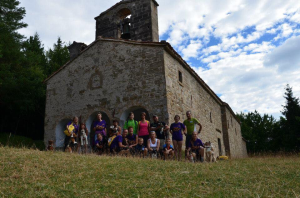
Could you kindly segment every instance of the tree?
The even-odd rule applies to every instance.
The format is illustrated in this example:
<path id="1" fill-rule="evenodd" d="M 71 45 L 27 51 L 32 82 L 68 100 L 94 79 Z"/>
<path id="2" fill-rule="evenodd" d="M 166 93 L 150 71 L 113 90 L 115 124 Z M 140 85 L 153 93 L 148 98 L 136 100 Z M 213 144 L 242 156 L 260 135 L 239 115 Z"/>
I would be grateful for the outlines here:
<path id="1" fill-rule="evenodd" d="M 273 140 L 273 136 L 274 132 L 278 130 L 278 124 L 274 117 L 269 115 L 265 114 L 262 116 L 256 111 L 254 112 L 250 112 L 246 114 L 242 113 L 236 115 L 240 119 L 242 132 L 243 137 L 248 140 L 247 145 L 247 150 L 251 153 L 264 152 L 268 151 L 273 150 L 272 144 Z"/>
<path id="2" fill-rule="evenodd" d="M 283 142 L 283 143 L 288 151 L 297 150 L 299 150 L 300 148 L 300 111 L 299 98 L 294 97 L 292 89 L 288 84 L 285 89 L 286 91 L 284 97 L 286 99 L 286 103 L 283 107 L 283 109 L 282 113 L 285 117 L 281 119 L 282 127 L 282 131 L 284 135 Z"/>
<path id="3" fill-rule="evenodd" d="M 15 101 L 19 99 L 18 92 L 19 88 L 16 80 L 19 77 L 16 71 L 19 71 L 22 66 L 22 59 L 23 55 L 21 51 L 21 44 L 24 37 L 16 31 L 27 26 L 22 20 L 25 15 L 25 9 L 19 6 L 20 2 L 16 0 L 1 0 L 0 3 L 0 56 L 1 56 L 0 63 L 0 102 L 1 114 L 0 125 L 0 129 L 2 132 L 7 125 L 12 125 L 12 129 L 16 124 L 15 122 L 14 125 L 8 121 L 11 114 L 16 114 L 14 105 Z"/>
<path id="4" fill-rule="evenodd" d="M 70 57 L 68 49 L 66 45 L 61 41 L 60 36 L 57 41 L 58 42 L 54 44 L 53 49 L 48 49 L 50 50 L 46 52 L 47 60 L 48 58 L 48 65 L 47 74 L 48 76 L 52 74 L 54 72 L 58 70 L 58 69 L 69 61 Z"/>

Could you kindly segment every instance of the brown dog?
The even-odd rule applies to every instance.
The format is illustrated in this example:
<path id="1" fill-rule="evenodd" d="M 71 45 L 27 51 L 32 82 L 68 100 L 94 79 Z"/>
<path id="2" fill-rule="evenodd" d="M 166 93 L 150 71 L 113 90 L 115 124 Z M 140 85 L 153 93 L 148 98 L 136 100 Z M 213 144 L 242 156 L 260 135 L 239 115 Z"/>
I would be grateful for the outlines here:
<path id="1" fill-rule="evenodd" d="M 47 151 L 53 151 L 54 149 L 54 142 L 51 140 L 49 140 L 48 143 Z"/>

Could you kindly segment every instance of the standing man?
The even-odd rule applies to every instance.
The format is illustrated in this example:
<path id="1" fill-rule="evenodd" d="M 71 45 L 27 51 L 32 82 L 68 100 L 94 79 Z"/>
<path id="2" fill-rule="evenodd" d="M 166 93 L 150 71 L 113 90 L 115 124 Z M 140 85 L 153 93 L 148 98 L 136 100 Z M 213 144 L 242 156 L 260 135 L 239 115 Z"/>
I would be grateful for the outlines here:
<path id="1" fill-rule="evenodd" d="M 195 118 L 192 118 L 192 116 L 191 111 L 187 111 L 186 113 L 187 119 L 182 123 L 186 126 L 186 130 L 184 132 L 185 136 L 186 134 L 186 138 L 185 147 L 186 145 L 185 154 L 185 158 L 187 158 L 188 152 L 187 154 L 187 149 L 190 142 L 191 141 L 193 132 L 196 132 L 196 125 L 199 125 L 199 128 L 198 133 L 199 135 L 202 129 L 202 126 L 199 121 Z"/>
<path id="2" fill-rule="evenodd" d="M 163 146 L 165 145 L 165 141 L 168 135 L 168 132 L 169 128 L 164 122 L 160 122 L 158 117 L 157 115 L 153 115 L 153 123 L 151 123 L 150 127 L 150 131 L 155 131 L 157 139 L 161 140 L 160 141 L 160 152 L 161 158 L 163 155 Z"/>

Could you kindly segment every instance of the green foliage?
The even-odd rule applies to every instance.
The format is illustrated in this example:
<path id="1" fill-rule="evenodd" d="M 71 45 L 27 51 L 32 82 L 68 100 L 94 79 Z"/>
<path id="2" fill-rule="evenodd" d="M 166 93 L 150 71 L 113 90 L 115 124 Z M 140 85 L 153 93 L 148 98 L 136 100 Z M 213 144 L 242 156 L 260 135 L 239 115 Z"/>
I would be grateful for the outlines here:
<path id="1" fill-rule="evenodd" d="M 38 141 L 33 140 L 29 138 L 22 136 L 15 135 L 6 133 L 0 133 L 0 145 L 12 147 L 19 148 L 36 148 L 40 150 L 45 150 L 45 146 L 43 142 L 43 141 L 38 140 Z"/>
<path id="2" fill-rule="evenodd" d="M 245 139 L 248 140 L 247 145 L 248 152 L 249 152 L 253 153 L 266 151 L 273 150 L 272 145 L 273 138 L 273 134 L 278 131 L 279 127 L 278 123 L 277 122 L 274 118 L 273 116 L 270 116 L 266 114 L 262 116 L 256 111 L 254 112 L 250 112 L 246 114 L 244 113 L 237 114 L 237 116 L 240 120 L 241 122 L 242 134 Z"/>
<path id="3" fill-rule="evenodd" d="M 292 150 L 296 148 L 298 150 L 300 150 L 300 140 L 299 142 L 300 134 L 300 118 L 299 120 L 300 114 L 300 109 L 299 98 L 294 97 L 292 89 L 288 84 L 285 89 L 286 90 L 284 98 L 286 99 L 286 104 L 282 107 L 284 108 L 282 112 L 282 113 L 285 117 L 282 121 L 281 123 L 283 135 L 283 141 L 286 146 L 285 148 L 288 150 Z"/>
<path id="4" fill-rule="evenodd" d="M 257 111 L 253 112 L 236 114 L 241 122 L 242 135 L 247 141 L 247 148 L 248 152 L 253 153 L 271 151 L 284 151 L 288 152 L 300 150 L 300 110 L 299 99 L 293 96 L 292 88 L 287 84 L 285 95 L 286 103 L 283 107 L 284 107 L 283 114 L 286 117 L 280 117 L 279 121 L 275 120 L 272 116 L 266 115 L 260 115 Z"/>
<path id="5" fill-rule="evenodd" d="M 56 71 L 62 66 L 69 61 L 70 57 L 68 49 L 66 45 L 61 41 L 60 36 L 57 41 L 58 42 L 54 44 L 53 48 L 46 52 L 46 55 L 48 59 L 48 67 L 47 74 L 48 76 L 52 74 L 52 73 Z"/>

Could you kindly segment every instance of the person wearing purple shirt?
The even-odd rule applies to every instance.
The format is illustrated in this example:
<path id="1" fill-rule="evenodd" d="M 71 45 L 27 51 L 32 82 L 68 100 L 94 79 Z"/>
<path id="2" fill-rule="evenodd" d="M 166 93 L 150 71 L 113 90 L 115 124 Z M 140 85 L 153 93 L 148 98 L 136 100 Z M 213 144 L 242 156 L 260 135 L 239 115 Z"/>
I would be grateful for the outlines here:
<path id="1" fill-rule="evenodd" d="M 181 158 L 182 143 L 183 141 L 183 131 L 185 130 L 185 126 L 180 121 L 179 123 L 180 117 L 181 116 L 177 115 L 174 117 L 175 123 L 171 124 L 170 129 L 171 135 L 172 133 L 172 138 L 174 146 L 175 152 L 175 157 L 179 158 L 178 159 L 179 162 Z"/>
<path id="2" fill-rule="evenodd" d="M 126 138 L 128 139 L 130 147 L 129 145 L 130 149 L 131 148 L 135 147 L 138 143 L 138 137 L 135 133 L 134 135 L 134 131 L 133 127 L 128 127 L 129 134 L 128 134 Z"/>
<path id="3" fill-rule="evenodd" d="M 97 138 L 97 134 L 101 134 L 103 137 L 105 144 L 107 141 L 106 124 L 105 120 L 102 120 L 102 115 L 103 114 L 99 113 L 97 115 L 97 120 L 95 121 L 93 125 L 93 129 L 95 132 L 95 137 L 94 139 L 96 142 Z"/>
<path id="4" fill-rule="evenodd" d="M 79 128 L 78 123 L 78 117 L 74 117 L 72 121 L 67 124 L 66 129 L 69 130 L 68 128 L 71 124 L 72 125 L 74 126 L 74 130 L 72 131 L 73 133 L 73 137 L 76 138 L 78 133 Z M 67 136 L 67 134 L 64 141 L 64 151 L 65 151 L 67 147 L 70 143 L 71 139 L 71 136 Z M 70 130 L 69 132 L 71 132 Z"/>
<path id="5" fill-rule="evenodd" d="M 191 154 L 187 157 L 189 157 L 191 161 L 193 156 L 194 160 L 196 157 L 200 155 L 200 161 L 203 162 L 204 160 L 204 149 L 205 147 L 203 143 L 197 136 L 197 132 L 193 132 L 192 137 L 192 138 L 189 143 L 188 141 L 187 148 L 187 150 L 189 154 L 191 150 Z"/>
<path id="6" fill-rule="evenodd" d="M 119 153 L 121 150 L 121 148 L 125 148 L 128 147 L 122 144 L 123 140 L 121 133 L 121 131 L 119 130 L 116 137 L 112 140 L 110 147 L 110 152 L 113 154 Z"/>

